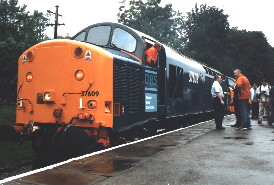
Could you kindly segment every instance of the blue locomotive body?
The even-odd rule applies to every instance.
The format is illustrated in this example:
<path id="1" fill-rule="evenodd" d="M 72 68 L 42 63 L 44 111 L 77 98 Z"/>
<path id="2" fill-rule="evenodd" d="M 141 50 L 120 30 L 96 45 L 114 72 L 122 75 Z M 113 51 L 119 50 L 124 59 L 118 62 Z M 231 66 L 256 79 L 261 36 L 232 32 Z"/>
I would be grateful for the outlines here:
<path id="1" fill-rule="evenodd" d="M 193 114 L 201 114 L 213 111 L 211 100 L 210 88 L 213 82 L 214 75 L 222 73 L 177 52 L 166 45 L 162 44 L 162 48 L 158 55 L 157 65 L 151 67 L 146 64 L 146 60 L 145 51 L 155 43 L 159 41 L 138 31 L 117 23 L 99 23 L 88 27 L 76 34 L 72 39 L 97 45 L 105 49 L 113 54 L 114 61 L 113 94 L 113 114 L 114 118 L 113 129 L 114 132 L 122 132 L 160 118 L 176 117 Z"/>

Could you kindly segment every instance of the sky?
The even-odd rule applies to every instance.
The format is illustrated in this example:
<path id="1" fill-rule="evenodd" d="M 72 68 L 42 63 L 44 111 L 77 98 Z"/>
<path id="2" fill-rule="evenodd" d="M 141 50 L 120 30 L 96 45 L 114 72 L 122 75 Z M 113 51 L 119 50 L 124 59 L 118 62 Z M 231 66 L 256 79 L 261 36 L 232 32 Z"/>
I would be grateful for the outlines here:
<path id="1" fill-rule="evenodd" d="M 101 22 L 117 22 L 117 13 L 118 15 L 121 0 L 78 0 L 74 1 L 64 0 L 19 0 L 20 5 L 24 4 L 27 5 L 27 9 L 31 14 L 35 9 L 46 14 L 48 9 L 55 13 L 57 4 L 59 7 L 59 14 L 63 15 L 59 19 L 59 23 L 63 23 L 66 25 L 58 27 L 58 35 L 67 36 L 65 35 L 73 36 L 86 27 L 93 24 Z M 228 20 L 230 27 L 238 27 L 238 29 L 244 29 L 248 31 L 262 31 L 266 36 L 270 45 L 274 48 L 274 20 L 273 22 L 274 14 L 273 8 L 274 2 L 273 0 L 199 0 L 162 0 L 163 3 L 171 3 L 173 6 L 173 10 L 179 10 L 184 16 L 188 15 L 186 13 L 191 11 L 191 9 L 195 7 L 196 2 L 198 5 L 205 4 L 209 6 L 214 6 L 220 9 L 223 9 L 225 14 L 229 15 Z M 53 38 L 54 31 L 53 27 L 48 27 L 46 33 L 49 37 Z M 51 23 L 54 23 L 54 15 L 52 15 Z"/>

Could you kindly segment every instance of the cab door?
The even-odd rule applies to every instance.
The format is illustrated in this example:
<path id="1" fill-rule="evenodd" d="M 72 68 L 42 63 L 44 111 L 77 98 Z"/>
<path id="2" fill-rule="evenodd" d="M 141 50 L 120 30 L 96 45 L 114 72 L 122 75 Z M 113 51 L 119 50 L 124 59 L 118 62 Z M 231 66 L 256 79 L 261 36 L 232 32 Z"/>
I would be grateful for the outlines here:
<path id="1" fill-rule="evenodd" d="M 158 74 L 158 79 L 157 77 L 158 83 L 158 117 L 165 117 L 167 113 L 166 96 L 166 53 L 164 48 L 162 46 L 162 48 L 158 54 L 157 68 Z"/>

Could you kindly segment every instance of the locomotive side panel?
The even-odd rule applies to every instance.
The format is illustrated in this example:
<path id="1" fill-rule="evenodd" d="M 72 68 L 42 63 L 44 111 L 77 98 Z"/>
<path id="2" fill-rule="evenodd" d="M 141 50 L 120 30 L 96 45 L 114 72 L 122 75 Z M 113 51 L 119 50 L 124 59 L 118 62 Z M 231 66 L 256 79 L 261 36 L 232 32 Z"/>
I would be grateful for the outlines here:
<path id="1" fill-rule="evenodd" d="M 167 77 L 168 81 L 167 85 L 168 91 L 167 97 L 168 101 L 167 100 L 168 114 L 170 116 L 174 116 L 190 114 L 196 114 L 204 112 L 206 108 L 206 105 L 204 99 L 204 95 L 205 87 L 204 89 L 205 79 L 205 71 L 201 65 L 188 59 L 189 58 L 182 57 L 175 53 L 169 51 L 167 59 Z"/>

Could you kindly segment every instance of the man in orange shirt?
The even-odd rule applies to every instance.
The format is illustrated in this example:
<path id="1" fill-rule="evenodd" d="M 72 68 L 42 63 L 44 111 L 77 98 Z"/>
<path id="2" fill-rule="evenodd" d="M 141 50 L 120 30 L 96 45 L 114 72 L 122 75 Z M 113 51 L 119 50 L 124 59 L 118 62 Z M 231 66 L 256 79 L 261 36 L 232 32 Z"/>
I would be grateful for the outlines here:
<path id="1" fill-rule="evenodd" d="M 235 82 L 238 92 L 239 106 L 241 117 L 241 125 L 237 128 L 235 129 L 240 130 L 241 130 L 245 128 L 251 128 L 250 122 L 249 111 L 249 106 L 248 102 L 250 97 L 250 84 L 248 79 L 243 75 L 239 69 L 237 69 L 234 71 L 234 75 L 236 79 L 236 82 Z"/>
<path id="2" fill-rule="evenodd" d="M 157 59 L 158 57 L 158 53 L 161 49 L 161 45 L 157 42 L 155 42 L 154 45 L 147 50 L 146 51 L 146 63 L 150 66 L 155 66 L 156 64 Z"/>

